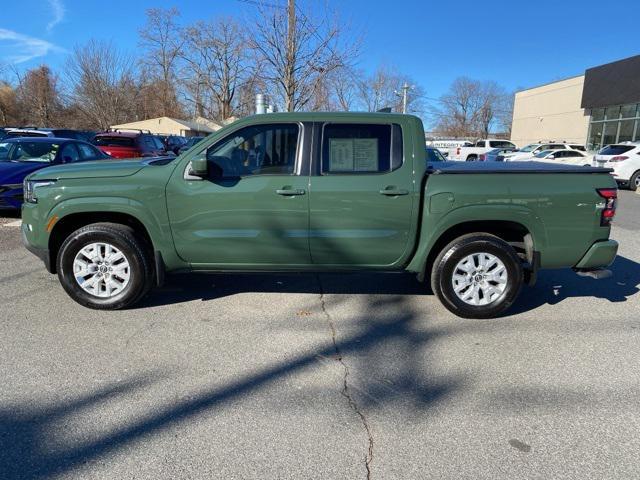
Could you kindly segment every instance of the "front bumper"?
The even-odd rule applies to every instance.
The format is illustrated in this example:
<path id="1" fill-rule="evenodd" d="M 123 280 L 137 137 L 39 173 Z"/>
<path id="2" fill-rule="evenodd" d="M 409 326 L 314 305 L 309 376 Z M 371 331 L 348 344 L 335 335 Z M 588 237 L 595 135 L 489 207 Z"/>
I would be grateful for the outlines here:
<path id="1" fill-rule="evenodd" d="M 618 242 L 611 240 L 606 240 L 594 243 L 580 261 L 575 265 L 574 269 L 579 270 L 590 270 L 608 267 L 608 266 L 612 264 L 616 257 L 618 249 Z"/>
<path id="2" fill-rule="evenodd" d="M 23 223 L 21 228 L 22 240 L 23 244 L 27 250 L 42 260 L 45 266 L 46 270 L 50 273 L 55 273 L 54 265 L 51 258 L 50 251 L 47 249 L 39 248 L 34 246 L 28 241 L 26 231 L 27 225 Z"/>

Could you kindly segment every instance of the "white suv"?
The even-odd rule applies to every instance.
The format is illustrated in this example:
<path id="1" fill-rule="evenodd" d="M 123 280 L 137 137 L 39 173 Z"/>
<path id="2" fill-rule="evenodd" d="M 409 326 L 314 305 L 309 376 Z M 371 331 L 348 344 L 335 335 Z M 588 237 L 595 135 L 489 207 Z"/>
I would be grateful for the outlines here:
<path id="1" fill-rule="evenodd" d="M 613 176 L 620 185 L 627 186 L 632 190 L 640 189 L 640 142 L 622 142 L 624 143 L 610 145 L 606 146 L 595 155 L 594 161 L 597 166 L 614 169 Z"/>

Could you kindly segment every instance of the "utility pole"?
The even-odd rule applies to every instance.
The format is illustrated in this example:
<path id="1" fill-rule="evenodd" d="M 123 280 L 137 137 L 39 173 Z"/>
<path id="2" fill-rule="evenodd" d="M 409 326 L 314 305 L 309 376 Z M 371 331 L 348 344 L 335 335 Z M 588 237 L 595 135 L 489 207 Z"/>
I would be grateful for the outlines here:
<path id="1" fill-rule="evenodd" d="M 412 87 L 407 84 L 406 80 L 402 87 L 402 92 L 395 91 L 394 93 L 398 96 L 402 98 L 402 113 L 405 114 L 407 113 L 408 99 L 408 92 Z"/>
<path id="2" fill-rule="evenodd" d="M 296 50 L 295 39 L 296 19 L 295 0 L 288 0 L 287 10 L 288 18 L 287 45 L 286 88 L 287 97 L 286 102 L 287 111 L 294 111 L 294 94 L 295 96 L 294 81 L 295 55 Z"/>

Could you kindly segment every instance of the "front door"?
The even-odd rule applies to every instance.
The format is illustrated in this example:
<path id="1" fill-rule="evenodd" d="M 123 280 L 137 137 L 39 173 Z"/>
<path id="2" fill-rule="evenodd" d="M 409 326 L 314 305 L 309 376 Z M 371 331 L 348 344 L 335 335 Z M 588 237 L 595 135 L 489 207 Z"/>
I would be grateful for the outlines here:
<path id="1" fill-rule="evenodd" d="M 416 191 L 419 196 L 420 185 L 414 185 L 413 178 L 412 152 L 403 153 L 403 144 L 402 131 L 400 125 L 384 124 L 358 124 L 334 123 L 324 125 L 317 134 L 319 147 L 315 169 L 310 181 L 310 246 L 313 263 L 317 265 L 379 268 L 394 267 L 406 261 L 411 252 L 412 238 L 415 234 L 413 213 Z"/>
<path id="2" fill-rule="evenodd" d="M 201 152 L 208 158 L 209 178 L 197 179 L 185 174 L 184 169 L 178 169 L 167 188 L 168 209 L 177 252 L 185 260 L 197 266 L 217 268 L 248 268 L 265 269 L 310 264 L 308 233 L 309 212 L 308 175 L 299 167 L 302 161 L 300 148 L 304 127 L 296 123 L 280 123 L 249 126 L 236 131 Z"/>

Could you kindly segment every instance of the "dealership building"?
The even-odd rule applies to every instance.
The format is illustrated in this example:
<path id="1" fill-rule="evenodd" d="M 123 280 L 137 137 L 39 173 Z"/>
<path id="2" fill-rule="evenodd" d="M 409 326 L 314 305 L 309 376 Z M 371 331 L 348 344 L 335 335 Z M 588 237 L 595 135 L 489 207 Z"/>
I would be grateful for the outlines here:
<path id="1" fill-rule="evenodd" d="M 640 55 L 589 69 L 582 75 L 554 82 L 517 92 L 515 96 L 511 140 L 519 146 L 542 141 L 562 141 L 586 144 L 589 150 L 598 150 L 608 144 L 627 141 L 640 141 Z"/>

